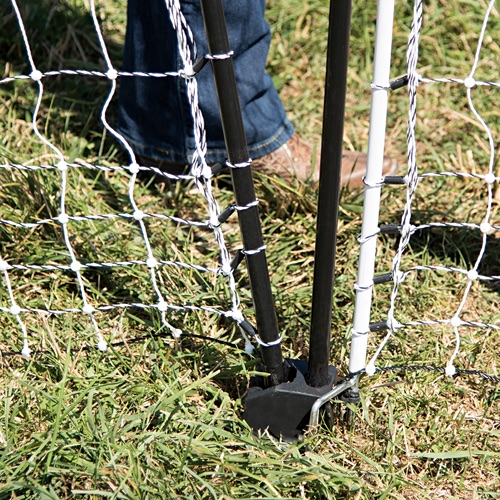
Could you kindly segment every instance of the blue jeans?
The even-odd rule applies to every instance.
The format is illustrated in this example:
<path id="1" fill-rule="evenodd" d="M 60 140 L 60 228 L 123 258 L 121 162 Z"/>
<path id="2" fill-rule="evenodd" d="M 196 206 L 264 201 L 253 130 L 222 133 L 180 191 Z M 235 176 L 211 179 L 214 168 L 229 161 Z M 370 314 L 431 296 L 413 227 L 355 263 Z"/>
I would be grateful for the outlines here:
<path id="1" fill-rule="evenodd" d="M 265 20 L 265 0 L 223 0 L 231 50 L 235 53 L 233 58 L 242 112 L 251 158 L 259 158 L 277 149 L 293 135 L 294 130 L 286 115 L 281 101 L 269 75 L 264 72 L 271 35 L 269 26 Z M 183 79 L 175 77 L 156 78 L 135 76 L 120 78 L 119 130 L 130 143 L 136 154 L 163 161 L 178 163 L 187 163 L 195 147 L 192 118 Z M 124 52 L 123 70 L 157 72 L 176 71 L 182 68 L 182 61 L 178 52 L 176 35 L 170 21 L 164 0 L 128 0 L 127 28 Z M 211 67 L 209 63 L 196 76 L 199 89 L 199 103 L 205 120 L 208 148 L 207 161 L 212 163 L 227 158 Z M 200 4 L 200 0 L 181 0 L 182 10 L 193 33 L 198 50 L 198 56 L 208 53 Z"/>

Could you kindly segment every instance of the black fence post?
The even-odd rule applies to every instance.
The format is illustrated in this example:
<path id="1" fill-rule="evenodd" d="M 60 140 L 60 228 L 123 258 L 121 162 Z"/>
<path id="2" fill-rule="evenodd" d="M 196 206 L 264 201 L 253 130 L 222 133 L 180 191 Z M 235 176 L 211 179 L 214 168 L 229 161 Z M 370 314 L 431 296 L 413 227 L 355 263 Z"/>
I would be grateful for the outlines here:
<path id="1" fill-rule="evenodd" d="M 307 382 L 314 387 L 324 386 L 328 381 L 328 365 L 330 354 L 330 345 L 333 295 L 340 188 L 345 104 L 346 96 L 349 43 L 352 3 L 351 0 L 331 0 L 330 4 L 329 27 L 323 121 L 316 241 L 311 322 L 309 359 Z"/>
<path id="2" fill-rule="evenodd" d="M 283 360 L 279 337 L 278 327 L 271 287 L 258 210 L 256 206 L 238 212 L 253 300 L 258 332 L 261 339 L 270 346 L 262 348 L 262 356 L 266 369 L 270 375 L 267 383 L 272 387 L 285 381 L 287 377 L 287 365 Z M 224 13 L 221 0 L 201 0 L 201 4 L 207 38 L 220 110 L 222 125 L 229 162 L 233 165 L 248 163 L 249 156 L 234 72 L 233 62 L 230 56 L 230 50 Z M 231 173 L 236 202 L 240 206 L 251 206 L 256 200 L 250 165 L 242 168 L 232 168 Z"/>

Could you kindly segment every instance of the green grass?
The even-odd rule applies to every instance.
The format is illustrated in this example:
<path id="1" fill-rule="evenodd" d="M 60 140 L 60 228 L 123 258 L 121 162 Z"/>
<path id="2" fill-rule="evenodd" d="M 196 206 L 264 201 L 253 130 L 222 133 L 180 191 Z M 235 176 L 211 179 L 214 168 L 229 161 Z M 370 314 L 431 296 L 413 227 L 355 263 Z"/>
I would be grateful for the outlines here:
<path id="1" fill-rule="evenodd" d="M 26 316 L 31 344 L 39 352 L 29 360 L 7 355 L 0 360 L 0 498 L 24 499 L 89 498 L 258 498 L 351 499 L 500 498 L 499 386 L 471 378 L 448 379 L 438 373 L 389 373 L 361 380 L 362 398 L 351 428 L 340 425 L 306 435 L 303 442 L 284 446 L 268 437 L 257 439 L 242 419 L 242 398 L 259 364 L 237 348 L 185 336 L 176 342 L 161 333 L 159 320 L 140 310 L 97 314 L 100 327 L 108 340 L 121 343 L 102 353 L 82 348 L 95 343 L 95 333 L 83 316 Z M 315 234 L 316 187 L 296 182 L 290 185 L 259 175 L 256 180 L 273 289 L 286 357 L 307 357 Z M 300 134 L 317 143 L 320 134 L 328 7 L 328 0 L 270 0 L 268 15 L 274 34 L 268 66 L 290 116 Z M 102 128 L 98 115 L 109 87 L 107 81 L 58 77 L 44 80 L 46 91 L 37 125 L 73 161 L 113 165 L 125 163 L 123 152 Z M 472 121 L 463 121 L 467 103 L 452 85 L 428 85 L 420 87 L 419 120 L 419 156 L 424 170 L 479 170 L 486 155 L 483 136 Z M 86 2 L 36 0 L 22 6 L 39 68 L 103 68 Z M 486 1 L 429 0 L 426 4 L 420 63 L 428 77 L 467 76 Z M 346 372 L 363 195 L 359 191 L 343 191 L 340 220 L 331 363 Z M 374 3 L 356 3 L 353 15 L 345 139 L 347 149 L 366 150 L 367 145 L 375 11 Z M 48 163 L 56 158 L 29 132 L 36 86 L 20 82 L 0 86 L 0 156 L 11 162 Z M 40 219 L 58 215 L 59 174 L 0 171 L 1 219 Z M 481 214 L 479 184 L 437 180 L 420 183 L 414 220 L 479 221 Z M 93 221 L 80 224 L 70 240 L 79 256 L 91 262 L 139 258 L 144 249 L 135 226 L 125 221 Z M 72 170 L 69 177 L 68 213 L 115 213 L 127 205 L 125 175 Z M 423 274 L 407 279 L 398 307 L 405 318 L 446 315 L 460 297 L 456 276 Z M 79 291 L 69 273 L 41 270 L 10 273 L 22 303 L 31 307 L 80 307 Z M 438 231 L 414 239 L 404 265 L 416 263 L 470 267 L 481 243 L 467 231 Z M 17 229 L 2 225 L 0 229 L 0 256 L 29 263 L 68 261 L 59 228 Z M 153 244 L 161 257 L 216 266 L 218 255 L 211 235 L 155 220 L 147 220 Z M 391 342 L 382 356 L 385 364 L 445 364 L 454 348 L 454 338 L 444 329 L 408 331 Z M 93 302 L 154 301 L 145 271 L 138 269 L 85 272 L 86 287 Z M 174 269 L 161 273 L 161 286 L 175 303 L 189 302 L 229 308 L 226 286 L 209 274 Z M 200 219 L 206 216 L 205 204 L 180 184 L 172 189 L 138 185 L 135 196 L 143 210 Z M 500 339 L 498 332 L 464 331 L 458 366 L 497 374 Z M 0 0 L 0 78 L 29 71 L 18 30 L 7 2 Z M 186 332 L 239 343 L 239 332 L 223 317 L 178 311 L 168 319 Z M 406 147 L 406 101 L 403 89 L 390 96 L 387 152 L 404 163 Z M 101 6 L 106 38 L 114 64 L 119 65 L 125 25 L 124 2 L 108 1 Z M 494 285 L 473 287 L 467 317 L 499 324 L 499 289 Z M 498 81 L 499 14 L 494 10 L 477 78 Z M 405 73 L 405 49 L 412 7 L 398 1 L 393 54 L 393 78 Z M 473 96 L 478 109 L 498 135 L 497 89 L 481 89 Z M 381 222 L 398 223 L 404 201 L 399 188 L 383 190 Z M 0 334 L 1 351 L 19 351 L 21 344 L 20 325 L 4 314 Z M 389 270 L 397 241 L 392 236 L 380 238 L 377 273 Z M 374 295 L 374 320 L 384 319 L 391 288 L 381 284 Z M 484 274 L 499 275 L 498 238 L 490 238 Z M 238 280 L 245 313 L 253 317 L 246 273 L 242 268 Z M 242 246 L 235 218 L 224 227 L 231 252 Z M 215 188 L 222 207 L 232 201 L 232 192 L 222 183 Z M 0 305 L 8 304 L 7 292 L 1 286 Z M 116 103 L 111 105 L 110 122 L 116 121 Z M 498 196 L 491 217 L 498 223 Z M 370 348 L 381 341 L 375 333 Z"/>

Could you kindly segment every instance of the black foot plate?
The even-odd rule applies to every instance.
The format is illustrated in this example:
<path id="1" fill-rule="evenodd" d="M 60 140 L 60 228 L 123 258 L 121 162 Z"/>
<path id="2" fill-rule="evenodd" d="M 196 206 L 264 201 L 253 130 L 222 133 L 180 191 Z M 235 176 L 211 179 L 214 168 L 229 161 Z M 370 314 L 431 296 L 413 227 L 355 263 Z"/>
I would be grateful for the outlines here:
<path id="1" fill-rule="evenodd" d="M 322 387 L 312 387 L 307 384 L 305 377 L 308 365 L 307 361 L 293 360 L 287 360 L 290 366 L 290 372 L 289 381 L 270 388 L 263 388 L 259 386 L 252 387 L 248 390 L 244 403 L 244 418 L 255 431 L 260 432 L 267 430 L 273 435 L 286 441 L 295 441 L 302 435 L 308 424 L 311 409 L 316 400 L 330 391 L 337 381 L 337 371 L 335 367 L 329 365 L 329 379 L 328 384 Z"/>

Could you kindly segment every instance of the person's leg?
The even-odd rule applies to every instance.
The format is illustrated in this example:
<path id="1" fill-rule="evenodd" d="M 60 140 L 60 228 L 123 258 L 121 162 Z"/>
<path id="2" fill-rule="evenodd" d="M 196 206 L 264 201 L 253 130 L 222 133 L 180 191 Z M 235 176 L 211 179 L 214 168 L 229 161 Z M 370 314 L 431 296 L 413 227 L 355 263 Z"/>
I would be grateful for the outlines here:
<path id="1" fill-rule="evenodd" d="M 187 142 L 187 135 L 189 111 L 181 89 L 185 85 L 179 78 L 173 77 L 158 78 L 133 76 L 120 78 L 119 111 L 119 131 L 129 142 L 137 155 L 161 159 L 176 163 L 186 162 Z M 127 26 L 123 57 L 123 71 L 160 72 L 173 72 L 178 70 L 177 38 L 170 21 L 164 2 L 160 0 L 129 0 L 127 7 Z"/>
<path id="2" fill-rule="evenodd" d="M 265 20 L 265 0 L 223 0 L 231 49 L 234 53 L 233 57 L 249 151 L 252 158 L 259 158 L 276 150 L 290 139 L 294 131 L 270 77 L 265 71 L 265 67 L 271 35 L 269 26 Z M 128 140 L 137 154 L 144 157 L 174 163 L 187 163 L 194 146 L 192 120 L 184 82 L 181 78 L 123 77 L 120 83 L 120 111 L 119 130 Z M 182 67 L 177 47 L 177 38 L 170 22 L 164 0 L 129 0 L 127 27 L 123 67 L 124 71 L 144 71 L 153 72 L 176 71 Z M 207 161 L 212 162 L 224 160 L 226 154 L 211 66 L 207 64 L 196 77 L 199 89 L 199 103 L 205 120 L 208 148 Z M 208 53 L 199 0 L 183 0 L 182 10 L 193 33 L 198 49 L 198 56 Z"/>

